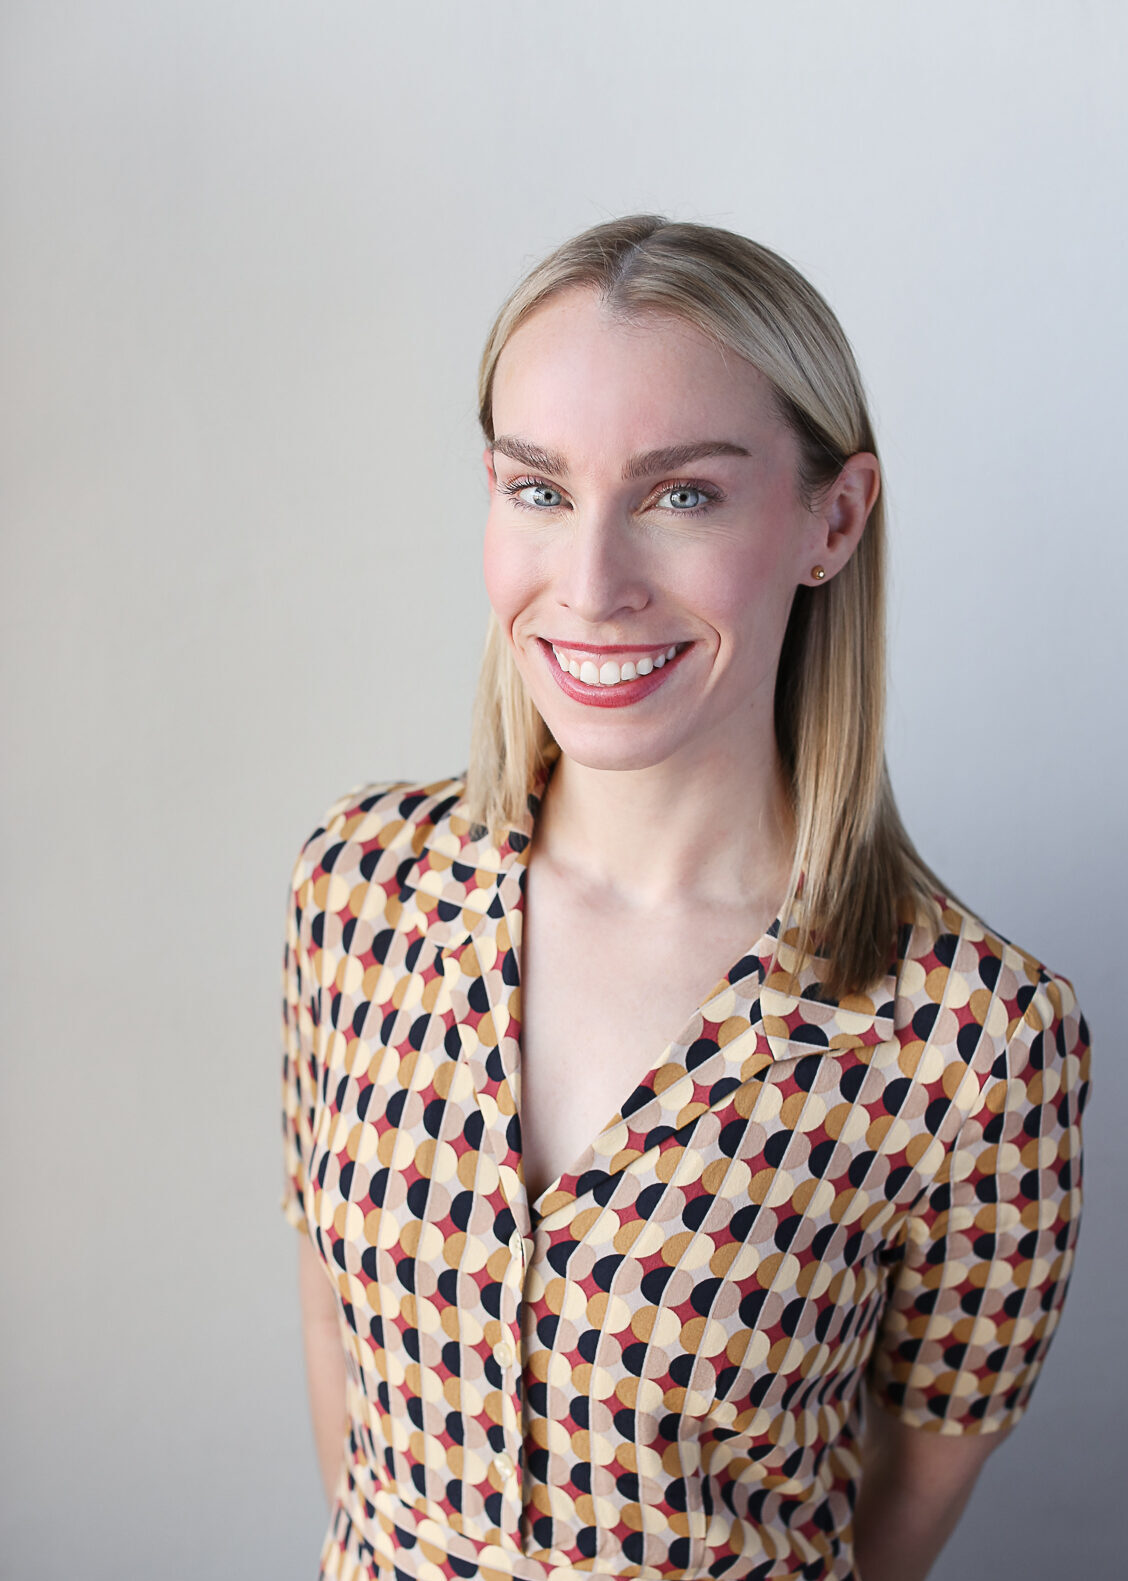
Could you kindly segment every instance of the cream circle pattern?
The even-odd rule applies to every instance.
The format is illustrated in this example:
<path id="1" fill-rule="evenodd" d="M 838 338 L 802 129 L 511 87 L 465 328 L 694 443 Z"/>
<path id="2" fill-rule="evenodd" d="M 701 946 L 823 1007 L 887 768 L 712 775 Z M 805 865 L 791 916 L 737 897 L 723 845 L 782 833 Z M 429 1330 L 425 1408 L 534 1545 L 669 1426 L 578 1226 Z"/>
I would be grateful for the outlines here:
<path id="1" fill-rule="evenodd" d="M 523 1186 L 519 1116 L 520 947 L 525 861 L 534 818 L 498 845 L 463 816 L 461 781 L 365 786 L 338 801 L 303 846 L 292 875 L 283 971 L 284 1212 L 315 1244 L 337 1296 L 346 1351 L 349 1419 L 346 1459 L 320 1560 L 323 1578 L 542 1580 L 575 1570 L 620 1576 L 849 1577 L 862 1378 L 908 1423 L 948 1433 L 1000 1431 L 1021 1417 L 1061 1315 L 1080 1215 L 1080 1122 L 1088 1088 L 1088 1033 L 1071 987 L 942 896 L 941 928 L 905 927 L 887 978 L 873 995 L 834 1001 L 820 993 L 817 957 L 791 982 L 794 917 L 777 923 L 733 966 L 570 1171 L 530 1204 Z"/>

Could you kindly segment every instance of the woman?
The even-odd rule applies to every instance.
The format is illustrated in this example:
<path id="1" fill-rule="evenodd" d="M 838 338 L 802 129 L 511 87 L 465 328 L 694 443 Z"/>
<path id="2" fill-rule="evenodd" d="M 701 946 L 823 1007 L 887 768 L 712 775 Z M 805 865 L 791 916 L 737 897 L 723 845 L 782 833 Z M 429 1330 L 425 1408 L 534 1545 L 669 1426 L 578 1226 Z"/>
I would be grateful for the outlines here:
<path id="1" fill-rule="evenodd" d="M 285 978 L 286 1213 L 299 1228 L 306 1348 L 315 1428 L 332 1517 L 321 1560 L 324 1576 L 542 1578 L 554 1575 L 923 1578 L 961 1510 L 985 1457 L 1022 1414 L 1061 1310 L 1077 1228 L 1088 1037 L 1070 986 L 999 937 L 943 892 L 899 824 L 883 763 L 882 520 L 877 452 L 852 354 L 828 306 L 786 262 L 727 231 L 632 216 L 575 237 L 531 272 L 499 314 L 482 360 L 481 412 L 490 495 L 484 566 L 493 611 L 466 780 L 361 787 L 337 803 L 303 848 L 294 873 Z"/>

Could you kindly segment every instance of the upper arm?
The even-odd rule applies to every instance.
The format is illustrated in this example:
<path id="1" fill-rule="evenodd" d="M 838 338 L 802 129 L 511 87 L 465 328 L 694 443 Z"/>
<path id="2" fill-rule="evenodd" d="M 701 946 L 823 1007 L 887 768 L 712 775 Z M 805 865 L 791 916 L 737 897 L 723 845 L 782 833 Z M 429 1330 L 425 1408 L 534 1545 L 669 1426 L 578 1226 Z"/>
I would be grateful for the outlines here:
<path id="1" fill-rule="evenodd" d="M 307 1235 L 299 1244 L 298 1274 L 300 1307 L 303 1331 L 308 1345 L 310 1337 L 331 1328 L 335 1344 L 339 1346 L 338 1329 L 338 1301 L 324 1263 L 313 1241 Z"/>
<path id="2" fill-rule="evenodd" d="M 347 1389 L 348 1365 L 342 1342 L 338 1300 L 325 1264 L 312 1240 L 305 1235 L 300 1242 L 298 1272 L 303 1346 L 309 1403 L 317 1453 L 326 1499 L 332 1505 L 343 1464 L 348 1427 Z"/>
<path id="3" fill-rule="evenodd" d="M 307 913 L 311 902 L 307 841 L 291 874 L 283 952 L 281 1022 L 282 1054 L 281 1087 L 283 1163 L 282 1209 L 290 1224 L 308 1233 L 307 1215 L 308 1169 L 314 1123 L 317 1077 L 311 997 L 312 984 L 308 948 L 309 918 Z"/>
<path id="4" fill-rule="evenodd" d="M 326 986 L 318 976 L 324 965 L 324 930 L 328 925 L 340 930 L 339 913 L 346 903 L 331 868 L 349 828 L 396 786 L 366 785 L 356 787 L 331 805 L 321 823 L 305 841 L 292 868 L 288 898 L 282 977 L 282 1131 L 284 1166 L 281 1205 L 289 1222 L 308 1234 L 313 1222 L 310 1200 L 310 1166 L 315 1135 L 325 1096 L 321 1086 L 325 1073 L 326 1047 L 334 1028 L 321 1022 L 321 998 Z"/>
<path id="5" fill-rule="evenodd" d="M 911 1214 L 871 1366 L 871 1380 L 877 1400 L 910 1430 L 928 1430 L 930 1436 L 995 1435 L 1013 1425 L 1024 1412 L 1061 1314 L 1073 1260 L 1080 1213 L 1081 1113 L 1088 1087 L 1088 1033 L 1069 982 L 1042 974 L 1036 986 L 1018 977 L 1023 958 L 1009 950 L 999 972 L 1000 984 L 1008 970 L 1018 985 L 997 996 L 1005 1035 L 942 1169 Z M 912 1457 L 941 1454 L 909 1436 L 902 1447 Z"/>
<path id="6" fill-rule="evenodd" d="M 940 1503 L 946 1503 L 974 1484 L 986 1459 L 1008 1435 L 1009 1429 L 988 1433 L 943 1434 L 910 1424 L 889 1410 L 871 1394 L 867 1401 L 865 1457 L 868 1468 L 878 1468 L 884 1478 L 908 1489 L 926 1491 Z"/>

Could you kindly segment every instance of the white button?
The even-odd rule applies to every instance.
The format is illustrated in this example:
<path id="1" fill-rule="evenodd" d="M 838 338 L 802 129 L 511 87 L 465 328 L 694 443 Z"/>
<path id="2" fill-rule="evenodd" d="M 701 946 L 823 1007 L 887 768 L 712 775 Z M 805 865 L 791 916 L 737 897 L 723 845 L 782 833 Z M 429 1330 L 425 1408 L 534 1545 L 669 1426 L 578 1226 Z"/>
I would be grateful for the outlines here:
<path id="1" fill-rule="evenodd" d="M 515 1464 L 509 1453 L 501 1452 L 494 1456 L 493 1463 L 499 1475 L 504 1479 L 511 1477 L 515 1470 Z"/>
<path id="2" fill-rule="evenodd" d="M 511 1344 L 503 1340 L 496 1347 L 494 1353 L 496 1361 L 501 1368 L 506 1369 L 511 1368 L 516 1359 L 515 1352 Z"/>
<path id="3" fill-rule="evenodd" d="M 510 1246 L 511 1252 L 514 1258 L 519 1258 L 523 1260 L 524 1254 L 524 1244 L 523 1239 L 518 1231 L 515 1231 L 511 1237 Z"/>

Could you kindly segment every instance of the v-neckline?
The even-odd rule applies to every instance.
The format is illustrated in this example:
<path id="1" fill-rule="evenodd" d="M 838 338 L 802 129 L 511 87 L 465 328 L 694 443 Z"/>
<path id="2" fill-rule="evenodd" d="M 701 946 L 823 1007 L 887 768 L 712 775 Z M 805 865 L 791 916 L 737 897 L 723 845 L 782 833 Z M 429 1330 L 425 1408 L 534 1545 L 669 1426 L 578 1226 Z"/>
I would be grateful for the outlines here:
<path id="1" fill-rule="evenodd" d="M 657 1059 L 593 1136 L 578 1156 L 534 1198 L 529 1193 L 524 1170 L 524 1137 L 521 1106 L 523 1017 L 508 1029 L 515 1046 L 516 1065 L 511 1078 L 521 1140 L 520 1177 L 531 1224 L 535 1227 L 545 1215 L 542 1205 L 550 1198 L 563 1193 L 568 1201 L 576 1193 L 565 1190 L 564 1181 L 580 1181 L 596 1158 L 598 1141 L 645 1105 L 654 1094 L 658 1072 L 669 1064 L 675 1050 L 688 1047 L 691 1035 L 706 1012 L 740 983 L 757 974 L 762 984 L 782 926 L 782 918 L 778 915 L 752 944 L 715 983 L 705 998 L 693 1009 L 678 1032 L 665 1045 Z M 532 851 L 531 846 L 520 855 L 519 884 L 510 915 L 518 914 L 518 926 L 510 929 L 515 985 L 522 1010 L 523 941 L 527 911 L 527 882 Z M 557 1212 L 558 1204 L 548 1211 Z"/>
<path id="2" fill-rule="evenodd" d="M 788 909 L 769 926 L 716 982 L 619 1106 L 590 1137 L 583 1150 L 532 1200 L 527 1191 L 520 1124 L 521 1028 L 520 1020 L 521 938 L 532 837 L 547 775 L 541 766 L 528 799 L 528 818 L 497 842 L 485 826 L 460 817 L 453 828 L 444 821 L 423 843 L 440 858 L 436 880 L 426 892 L 439 897 L 424 928 L 434 930 L 449 988 L 466 995 L 463 1051 L 485 1125 L 484 1145 L 499 1170 L 501 1186 L 521 1235 L 574 1202 L 578 1192 L 595 1191 L 645 1151 L 667 1142 L 684 1123 L 714 1106 L 716 1085 L 762 1079 L 777 1060 L 828 1049 L 862 1048 L 892 1037 L 895 976 L 841 1002 L 822 993 L 820 968 L 827 965 L 816 945 L 800 962 L 795 956 L 791 930 L 802 918 L 801 884 Z M 658 1078 L 680 1048 L 687 1056 L 683 1073 L 658 1088 Z M 700 1020 L 703 1036 L 691 1039 Z"/>

